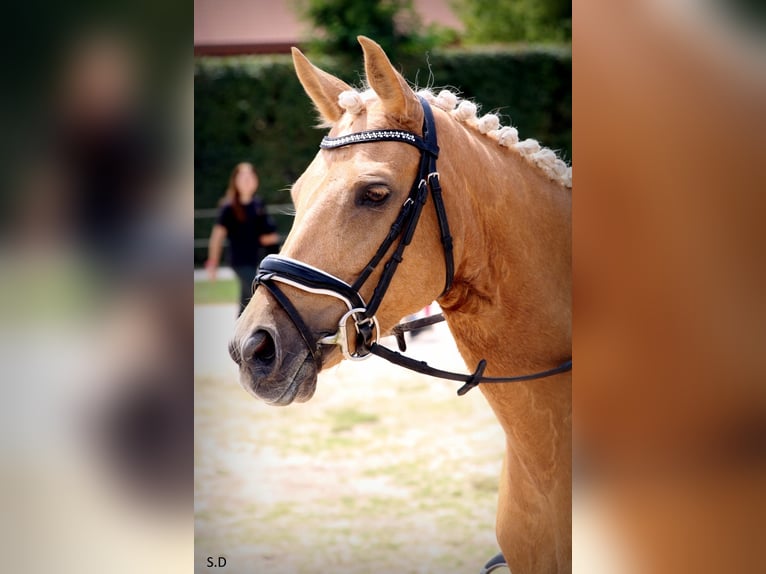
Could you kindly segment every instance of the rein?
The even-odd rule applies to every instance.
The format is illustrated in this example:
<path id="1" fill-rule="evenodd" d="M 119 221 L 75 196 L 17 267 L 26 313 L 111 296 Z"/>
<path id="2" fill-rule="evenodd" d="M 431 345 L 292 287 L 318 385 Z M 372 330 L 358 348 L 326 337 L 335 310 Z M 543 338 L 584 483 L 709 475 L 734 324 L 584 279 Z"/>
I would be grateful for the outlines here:
<path id="1" fill-rule="evenodd" d="M 358 132 L 335 138 L 324 137 L 320 145 L 321 149 L 329 150 L 350 145 L 384 141 L 397 141 L 419 148 L 421 155 L 418 173 L 397 217 L 380 246 L 352 285 L 322 270 L 297 260 L 278 255 L 269 255 L 261 261 L 254 283 L 254 289 L 261 285 L 267 289 L 285 311 L 299 332 L 315 361 L 319 359 L 319 345 L 339 345 L 345 358 L 352 360 L 361 360 L 376 355 L 396 365 L 427 375 L 465 383 L 457 392 L 461 396 L 480 383 L 518 382 L 542 378 L 571 370 L 571 359 L 552 369 L 514 377 L 485 377 L 486 360 L 482 359 L 471 375 L 440 370 L 379 345 L 380 329 L 376 314 L 396 270 L 403 259 L 403 252 L 410 243 L 430 191 L 435 207 L 445 259 L 445 286 L 440 297 L 451 288 L 454 274 L 453 246 L 436 165 L 439 151 L 433 114 L 427 101 L 420 97 L 424 113 L 423 136 L 400 130 L 374 130 Z M 336 333 L 316 339 L 298 311 L 279 287 L 279 282 L 313 294 L 328 296 L 341 300 L 348 308 L 340 319 Z M 367 304 L 359 291 L 398 238 L 398 243 L 393 253 L 384 264 L 381 276 Z M 430 318 L 397 325 L 393 331 L 397 338 L 400 350 L 405 351 L 403 332 L 445 320 L 442 314 Z M 349 320 L 353 321 L 353 350 L 350 346 Z"/>

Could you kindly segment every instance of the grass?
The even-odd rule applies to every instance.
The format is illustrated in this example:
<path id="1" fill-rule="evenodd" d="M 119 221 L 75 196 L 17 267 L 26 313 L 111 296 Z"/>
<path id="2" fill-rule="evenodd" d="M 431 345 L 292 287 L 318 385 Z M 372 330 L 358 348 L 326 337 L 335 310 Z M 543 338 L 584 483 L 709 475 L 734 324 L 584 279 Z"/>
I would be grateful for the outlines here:
<path id="1" fill-rule="evenodd" d="M 239 285 L 236 279 L 218 280 L 214 282 L 208 281 L 197 281 L 194 285 L 194 304 L 200 304 L 231 303 L 237 301 L 239 296 Z"/>
<path id="2" fill-rule="evenodd" d="M 365 424 L 371 424 L 379 421 L 379 416 L 375 414 L 363 412 L 353 408 L 344 408 L 329 412 L 334 419 L 334 425 L 331 431 L 337 433 L 352 430 L 356 425 Z"/>
<path id="3" fill-rule="evenodd" d="M 502 432 L 479 392 L 458 399 L 449 385 L 430 384 L 383 364 L 355 364 L 321 375 L 316 396 L 309 403 L 281 408 L 270 407 L 249 397 L 233 379 L 199 376 L 195 382 L 195 432 L 196 568 L 204 572 L 204 556 L 227 556 L 227 573 L 266 572 L 357 574 L 370 572 L 454 574 L 477 571 L 497 550 L 494 532 L 497 481 L 504 443 Z"/>
<path id="4" fill-rule="evenodd" d="M 226 556 L 228 574 L 257 572 L 295 574 L 329 572 L 334 574 L 399 573 L 461 574 L 479 571 L 484 562 L 497 552 L 494 530 L 498 480 L 505 440 L 495 417 L 479 391 L 456 398 L 456 385 L 413 374 L 374 358 L 365 363 L 347 362 L 320 375 L 315 396 L 310 402 L 276 409 L 254 399 L 239 385 L 235 374 L 195 377 L 195 572 L 205 572 L 205 556 Z M 434 342 L 445 368 L 461 368 L 447 360 L 457 354 L 439 340 Z M 415 343 L 419 357 L 429 360 L 426 334 Z"/>

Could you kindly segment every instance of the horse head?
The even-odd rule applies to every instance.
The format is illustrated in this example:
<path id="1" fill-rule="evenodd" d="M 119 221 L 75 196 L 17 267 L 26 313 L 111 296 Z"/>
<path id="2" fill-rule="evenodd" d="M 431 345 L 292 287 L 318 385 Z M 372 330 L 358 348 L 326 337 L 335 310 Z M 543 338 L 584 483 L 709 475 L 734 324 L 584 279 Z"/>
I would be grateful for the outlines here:
<path id="1" fill-rule="evenodd" d="M 413 91 L 374 41 L 361 37 L 368 89 L 360 93 L 312 65 L 297 49 L 292 53 L 298 77 L 329 131 L 313 161 L 292 188 L 296 219 L 279 255 L 264 258 L 256 278 L 256 292 L 237 323 L 229 353 L 240 366 L 241 383 L 250 393 L 276 406 L 309 400 L 315 392 L 318 372 L 341 361 L 375 354 L 390 357 L 376 341 L 403 317 L 438 299 L 464 361 L 478 365 L 474 375 L 455 379 L 480 388 L 508 436 L 498 501 L 498 543 L 515 572 L 571 572 L 571 373 L 571 284 L 571 170 L 555 153 L 531 139 L 519 141 L 516 128 L 501 127 L 497 114 L 476 115 L 477 106 L 448 92 Z"/>
<path id="2" fill-rule="evenodd" d="M 384 264 L 396 250 L 396 241 L 383 249 L 382 264 L 367 268 L 409 201 L 423 155 L 412 145 L 403 145 L 400 141 L 376 140 L 357 145 L 322 148 L 290 190 L 296 211 L 294 224 L 278 257 L 263 262 L 260 285 L 239 319 L 230 346 L 230 355 L 239 364 L 241 384 L 251 393 L 269 403 L 279 405 L 308 401 L 315 392 L 318 371 L 339 363 L 345 356 L 355 356 L 360 323 L 368 319 L 369 336 L 379 337 L 406 315 L 417 311 L 438 297 L 445 285 L 445 264 L 438 217 L 434 208 L 424 207 L 406 253 L 375 311 L 374 323 L 360 312 L 372 298 L 382 276 Z M 329 139 L 376 130 L 422 135 L 425 111 L 422 102 L 392 65 L 378 44 L 361 36 L 368 90 L 360 94 L 339 79 L 315 67 L 294 47 L 293 58 L 298 78 L 317 109 L 325 126 L 330 128 Z M 330 340 L 348 331 L 349 346 L 340 348 Z M 353 286 L 357 295 L 337 296 L 345 291 L 344 285 Z M 276 280 L 263 287 L 274 276 L 281 280 L 275 293 Z M 297 280 L 289 281 L 290 271 L 296 272 Z M 366 274 L 366 280 L 359 286 L 359 278 Z"/>

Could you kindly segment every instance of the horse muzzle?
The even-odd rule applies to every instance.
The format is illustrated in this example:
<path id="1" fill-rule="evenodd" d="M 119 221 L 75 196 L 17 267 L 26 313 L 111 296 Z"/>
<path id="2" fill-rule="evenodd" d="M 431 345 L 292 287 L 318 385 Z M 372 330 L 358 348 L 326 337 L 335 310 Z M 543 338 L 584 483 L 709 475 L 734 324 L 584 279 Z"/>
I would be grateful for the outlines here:
<path id="1" fill-rule="evenodd" d="M 351 360 L 361 360 L 370 356 L 369 348 L 380 337 L 380 327 L 374 314 L 368 316 L 368 307 L 355 287 L 328 273 L 305 263 L 285 256 L 269 255 L 262 261 L 254 282 L 254 295 L 238 323 L 234 339 L 229 347 L 231 357 L 240 366 L 241 382 L 252 394 L 273 405 L 287 405 L 294 401 L 304 402 L 310 399 L 315 391 L 317 374 L 321 370 L 326 356 L 328 365 L 338 362 L 342 356 Z M 305 315 L 306 309 L 301 310 L 283 288 L 291 290 L 292 295 L 302 297 L 320 295 L 335 301 L 334 305 L 322 306 L 320 312 L 312 303 L 309 321 Z M 339 301 L 348 308 L 330 330 L 318 331 L 310 325 L 326 325 L 328 317 L 336 317 Z"/>
<path id="2" fill-rule="evenodd" d="M 235 337 L 229 344 L 229 352 L 233 360 L 238 364 L 240 372 L 240 383 L 250 394 L 272 405 L 284 406 L 294 402 L 306 402 L 314 395 L 318 373 L 321 368 L 321 359 L 307 349 L 302 340 L 296 333 L 291 333 L 291 325 L 287 324 L 277 328 L 277 322 L 259 322 L 256 327 L 245 330 L 238 328 Z"/>

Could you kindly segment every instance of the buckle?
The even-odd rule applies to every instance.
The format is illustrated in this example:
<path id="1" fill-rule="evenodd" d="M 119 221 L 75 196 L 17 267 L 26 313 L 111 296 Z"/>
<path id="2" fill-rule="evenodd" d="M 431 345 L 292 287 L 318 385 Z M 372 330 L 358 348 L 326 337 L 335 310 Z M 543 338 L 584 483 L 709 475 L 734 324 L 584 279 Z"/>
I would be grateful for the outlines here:
<path id="1" fill-rule="evenodd" d="M 371 356 L 369 346 L 378 342 L 380 335 L 380 329 L 378 321 L 375 316 L 366 318 L 360 320 L 355 316 L 366 311 L 364 308 L 353 308 L 344 314 L 338 322 L 338 331 L 334 334 L 318 340 L 316 344 L 335 345 L 340 345 L 344 358 L 354 361 L 358 361 L 366 359 Z M 354 330 L 356 334 L 356 347 L 353 351 L 349 348 L 348 325 L 349 318 L 354 319 Z M 374 340 L 370 341 L 364 341 L 364 345 L 359 344 L 361 338 L 366 339 L 362 333 L 361 327 L 372 327 L 372 330 L 367 332 L 371 338 L 374 334 Z"/>

